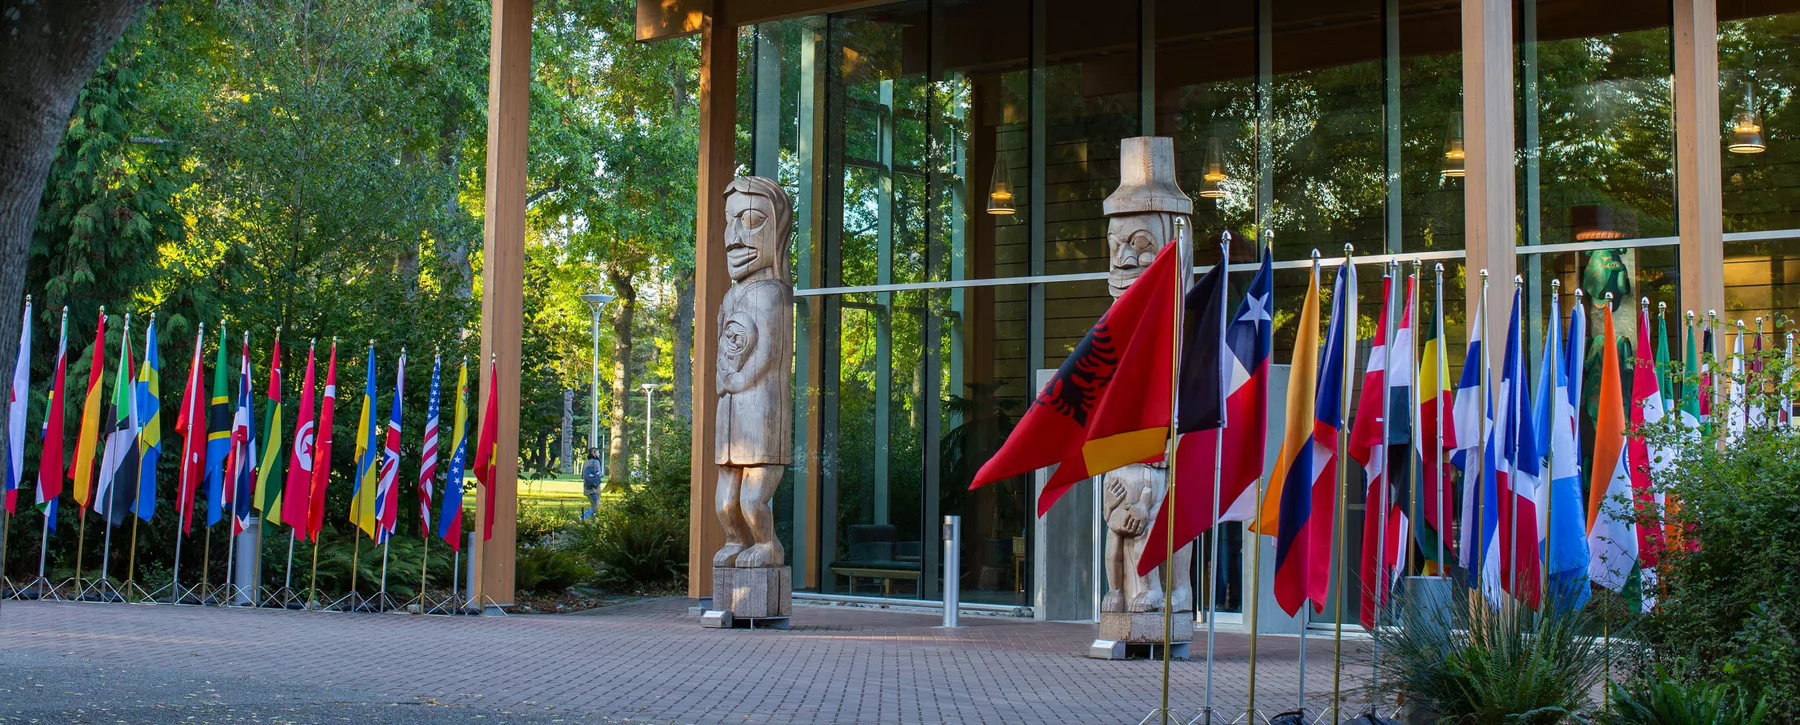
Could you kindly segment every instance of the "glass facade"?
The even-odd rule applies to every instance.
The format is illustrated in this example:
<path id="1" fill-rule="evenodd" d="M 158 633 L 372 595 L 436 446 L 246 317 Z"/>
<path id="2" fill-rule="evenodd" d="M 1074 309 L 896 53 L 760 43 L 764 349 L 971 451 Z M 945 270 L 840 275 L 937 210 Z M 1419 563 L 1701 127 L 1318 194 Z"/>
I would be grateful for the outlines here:
<path id="1" fill-rule="evenodd" d="M 1039 371 L 1056 367 L 1109 305 L 1103 200 L 1119 184 L 1119 141 L 1144 134 L 1174 138 L 1179 183 L 1193 197 L 1196 238 L 1232 234 L 1233 285 L 1242 288 L 1261 253 L 1276 259 L 1275 364 L 1286 363 L 1314 249 L 1324 257 L 1323 285 L 1349 245 L 1362 283 L 1358 380 L 1372 343 L 1385 269 L 1420 275 L 1420 340 L 1441 311 L 1452 371 L 1460 371 L 1468 324 L 1462 3 L 1455 0 L 1402 0 L 1089 3 L 1072 0 L 915 0 L 762 24 L 741 30 L 739 171 L 776 178 L 796 200 L 795 460 L 776 506 L 780 533 L 796 566 L 796 588 L 828 595 L 938 600 L 943 586 L 937 523 L 946 515 L 962 516 L 962 601 L 1030 606 L 1038 550 L 1033 481 L 1025 477 L 970 492 L 973 472 L 999 448 L 1028 406 Z M 1640 299 L 1680 317 L 1674 12 L 1669 0 L 1515 0 L 1512 39 L 1518 266 L 1528 306 L 1527 354 L 1538 360 L 1553 281 L 1567 316 L 1578 288 L 1593 302 L 1612 292 L 1629 354 Z M 1786 282 L 1800 256 L 1800 183 L 1791 181 L 1790 103 L 1800 85 L 1800 0 L 1719 2 L 1720 144 L 1742 141 L 1737 116 L 1755 119 L 1760 153 L 1723 154 L 1726 317 L 1793 314 L 1800 297 Z M 1221 527 L 1222 567 L 1213 593 L 1222 612 L 1241 610 L 1240 526 Z M 1361 539 L 1361 472 L 1352 473 L 1348 536 Z M 1488 337 L 1499 344 L 1507 311 L 1489 310 Z M 1202 241 L 1195 264 L 1218 263 L 1218 246 Z M 1200 583 L 1209 557 L 1202 551 L 1191 575 Z M 1443 266 L 1443 299 L 1434 294 L 1437 266 Z"/>

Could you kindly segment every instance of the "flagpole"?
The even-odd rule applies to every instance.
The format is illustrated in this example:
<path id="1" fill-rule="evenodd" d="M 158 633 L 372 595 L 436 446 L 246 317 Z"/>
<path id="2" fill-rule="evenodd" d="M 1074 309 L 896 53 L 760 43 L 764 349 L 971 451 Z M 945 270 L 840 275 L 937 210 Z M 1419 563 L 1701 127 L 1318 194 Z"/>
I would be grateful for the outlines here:
<path id="1" fill-rule="evenodd" d="M 1541 373 L 1550 377 L 1539 384 L 1548 385 L 1551 395 L 1548 404 L 1553 428 L 1549 433 L 1550 444 L 1544 452 L 1544 463 L 1541 476 L 1546 496 L 1544 535 L 1545 549 L 1543 563 L 1540 567 L 1540 609 L 1546 609 L 1551 605 L 1549 583 L 1550 570 L 1555 564 L 1555 523 L 1554 512 L 1556 496 L 1555 491 L 1555 434 L 1554 427 L 1559 417 L 1556 413 L 1556 389 L 1566 364 L 1560 350 L 1550 350 L 1546 353 L 1555 369 Z M 1553 303 L 1560 299 L 1561 278 L 1553 278 L 1550 283 Z M 1560 309 L 1553 305 L 1557 313 L 1550 322 L 1552 326 L 1561 327 Z"/>
<path id="2" fill-rule="evenodd" d="M 1179 385 L 1180 352 L 1182 339 L 1185 292 L 1191 271 L 1191 263 L 1187 241 L 1187 218 L 1177 215 L 1173 221 L 1178 267 L 1172 335 L 1174 341 L 1169 410 L 1169 430 L 1165 456 L 1166 463 L 1167 493 L 1162 503 L 1167 533 L 1165 537 L 1165 559 L 1162 565 L 1164 582 L 1162 667 L 1161 722 L 1166 725 L 1170 722 L 1169 702 L 1170 698 L 1171 641 L 1173 608 L 1169 594 L 1173 592 L 1174 562 L 1174 511 L 1176 504 L 1177 405 Z"/>
<path id="3" fill-rule="evenodd" d="M 1256 679 L 1260 633 L 1258 623 L 1260 599 L 1261 571 L 1260 567 L 1261 533 L 1252 529 L 1246 522 L 1242 529 L 1252 547 L 1252 586 L 1248 596 L 1250 641 L 1249 664 L 1249 678 L 1246 713 L 1246 718 L 1250 725 L 1254 725 L 1256 717 L 1255 701 Z M 1256 488 L 1256 520 L 1259 525 L 1266 496 L 1264 476 L 1259 475 L 1253 484 Z M 1275 231 L 1269 229 L 1266 233 L 1266 240 L 1258 248 L 1259 255 L 1271 254 Z M 1302 663 L 1304 648 L 1304 631 L 1302 631 Z M 1303 696 L 1304 671 L 1302 667 L 1301 679 Z M 1316 274 L 1317 257 L 1315 249 L 1314 264 Z"/>
<path id="4" fill-rule="evenodd" d="M 177 508 L 177 525 L 175 533 L 176 544 L 172 569 L 171 594 L 171 605 L 175 605 L 180 603 L 179 569 L 180 565 L 182 544 L 185 537 L 181 529 L 186 517 L 181 515 L 178 503 Z"/>
<path id="5" fill-rule="evenodd" d="M 294 545 L 297 538 L 297 534 L 294 529 L 290 528 L 290 537 L 287 551 L 283 590 L 285 591 L 287 596 L 292 596 L 294 593 L 291 587 Z M 282 605 L 285 609 L 287 602 L 282 602 Z"/>
<path id="6" fill-rule="evenodd" d="M 357 586 L 360 551 L 360 532 L 353 531 L 354 546 L 353 551 L 353 559 L 351 572 L 351 591 L 346 598 L 349 602 L 352 610 L 356 609 L 359 604 Z"/>
<path id="7" fill-rule="evenodd" d="M 387 569 L 389 554 L 389 541 L 382 541 L 382 565 L 378 591 L 374 606 L 377 612 L 386 610 L 387 596 L 385 590 L 387 575 Z"/>
<path id="8" fill-rule="evenodd" d="M 1211 558 L 1206 586 L 1208 635 L 1204 716 L 1207 725 L 1213 722 L 1213 694 L 1216 632 L 1217 580 L 1222 547 L 1220 524 L 1220 504 L 1224 433 L 1229 425 L 1229 407 L 1226 403 L 1225 386 L 1229 385 L 1230 376 L 1222 371 L 1220 382 L 1220 410 L 1221 418 L 1216 439 L 1212 487 L 1211 524 Z M 1221 234 L 1220 326 L 1218 340 L 1224 341 L 1229 315 L 1227 307 L 1230 234 L 1227 230 Z M 1168 529 L 1171 542 L 1174 534 L 1172 509 Z M 1221 359 L 1228 352 L 1221 350 Z M 1178 316 L 1178 328 L 1183 326 Z M 1172 552 L 1168 561 L 1174 561 Z"/>
<path id="9" fill-rule="evenodd" d="M 1303 598 L 1301 604 L 1301 624 L 1299 654 L 1299 689 L 1297 710 L 1303 721 L 1306 696 L 1306 666 L 1308 637 L 1310 626 L 1310 617 L 1313 607 Z M 1320 257 L 1320 252 L 1316 248 L 1311 251 L 1312 267 L 1312 285 L 1317 286 Z M 1309 288 L 1308 296 L 1310 300 L 1311 292 Z M 1260 567 L 1257 574 L 1260 576 Z"/>
<path id="10" fill-rule="evenodd" d="M 1508 552 L 1509 562 L 1508 583 L 1514 604 L 1524 603 L 1518 588 L 1518 498 L 1520 442 L 1519 435 L 1520 416 L 1516 410 L 1509 410 L 1509 437 L 1511 441 L 1507 454 L 1511 473 L 1508 478 L 1508 505 L 1503 508 L 1509 513 L 1508 536 Z M 1511 342 L 1516 343 L 1519 349 L 1517 374 L 1512 383 L 1522 394 L 1529 388 L 1524 379 L 1527 366 L 1524 357 L 1523 320 L 1521 320 L 1519 339 Z M 1524 281 L 1522 275 L 1515 275 L 1515 294 L 1521 294 Z M 1509 345 L 1508 355 L 1512 352 Z"/>
<path id="11" fill-rule="evenodd" d="M 1342 658 L 1342 625 L 1345 597 L 1345 567 L 1347 527 L 1344 522 L 1347 508 L 1347 468 L 1343 459 L 1348 448 L 1347 433 L 1343 412 L 1350 398 L 1352 366 L 1354 358 L 1354 319 L 1350 319 L 1351 307 L 1344 302 L 1345 319 L 1340 321 L 1343 326 L 1341 388 L 1338 428 L 1337 474 L 1338 504 L 1333 523 L 1336 530 L 1334 552 L 1338 587 L 1334 628 L 1334 649 L 1332 711 L 1334 725 L 1340 721 Z M 1344 269 L 1339 275 L 1353 271 L 1353 245 L 1346 243 Z M 1355 299 L 1359 293 L 1349 284 L 1344 284 L 1344 293 Z"/>
<path id="12" fill-rule="evenodd" d="M 40 599 L 44 596 L 44 585 L 49 583 L 45 575 L 45 570 L 47 558 L 47 547 L 48 529 L 55 504 L 54 499 L 44 508 L 43 528 L 40 541 L 40 558 L 37 575 L 32 585 L 38 589 L 38 595 Z M 54 599 L 54 589 L 52 587 L 49 591 Z"/>
<path id="13" fill-rule="evenodd" d="M 109 503 L 109 511 L 106 515 L 108 521 L 103 522 L 104 527 L 103 545 L 102 568 L 100 579 L 100 584 L 105 585 L 100 587 L 99 596 L 104 601 L 105 597 L 104 593 L 106 586 L 110 586 L 108 579 L 109 571 L 110 543 L 112 526 L 110 525 L 111 507 Z"/>
<path id="14" fill-rule="evenodd" d="M 430 536 L 428 533 L 422 537 L 423 543 L 421 570 L 421 581 L 418 593 L 419 601 L 419 614 L 426 614 L 427 598 L 425 592 L 428 579 L 429 547 Z"/>
<path id="15" fill-rule="evenodd" d="M 198 587 L 199 604 L 204 605 L 207 597 L 207 592 L 210 585 L 210 545 L 214 526 L 210 524 L 205 527 L 206 533 L 203 548 L 203 577 Z"/>
<path id="16" fill-rule="evenodd" d="M 319 600 L 317 585 L 317 568 L 319 548 L 319 533 L 323 533 L 321 525 L 321 532 L 312 533 L 313 550 L 309 586 L 309 598 L 306 607 L 310 609 L 318 608 Z"/>
<path id="17" fill-rule="evenodd" d="M 1389 512 L 1392 507 L 1392 418 L 1390 390 L 1394 372 L 1396 325 L 1394 304 L 1400 292 L 1398 283 L 1403 283 L 1399 262 L 1391 259 L 1387 266 L 1388 291 L 1383 306 L 1382 328 L 1385 333 L 1379 343 L 1385 350 L 1383 381 L 1380 393 L 1381 406 L 1379 455 L 1383 466 L 1379 479 L 1368 481 L 1368 492 L 1379 494 L 1380 500 L 1377 512 L 1377 557 L 1375 561 L 1373 611 L 1368 615 L 1372 648 L 1371 667 L 1371 683 L 1378 688 L 1379 674 L 1379 639 L 1374 636 L 1379 628 L 1388 589 L 1388 577 L 1386 560 Z M 1378 713 L 1378 692 L 1371 688 L 1370 713 Z"/>
<path id="18" fill-rule="evenodd" d="M 453 547 L 453 582 L 449 602 L 452 606 L 451 613 L 454 614 L 464 609 L 458 599 L 460 588 L 460 547 Z"/>
<path id="19" fill-rule="evenodd" d="M 86 517 L 85 518 L 86 509 L 77 501 L 79 522 L 78 531 L 78 546 L 77 563 L 74 581 L 74 598 L 79 601 L 83 592 L 82 580 L 85 539 Z"/>
<path id="20" fill-rule="evenodd" d="M 137 534 L 140 517 L 134 512 L 127 511 L 131 514 L 132 526 L 128 558 L 128 573 L 126 583 L 126 593 L 137 587 L 135 581 L 135 561 Z M 140 482 L 141 486 L 141 454 L 138 464 Z"/>
<path id="21" fill-rule="evenodd" d="M 1434 406 L 1436 410 L 1436 435 L 1433 472 L 1436 479 L 1437 499 L 1439 517 L 1438 556 L 1439 573 L 1449 582 L 1449 564 L 1447 556 L 1447 539 L 1450 526 L 1447 515 L 1447 477 L 1444 465 L 1444 443 L 1445 435 L 1444 422 L 1443 389 L 1447 379 L 1447 350 L 1443 320 L 1443 263 L 1435 263 L 1435 285 L 1434 324 L 1437 352 L 1434 371 Z"/>
<path id="22" fill-rule="evenodd" d="M 1408 297 L 1406 317 L 1410 322 L 1412 333 L 1410 337 L 1407 362 L 1409 386 L 1407 419 L 1408 423 L 1408 445 L 1409 491 L 1407 516 L 1409 520 L 1407 528 L 1410 535 L 1402 537 L 1401 547 L 1405 554 L 1405 563 L 1398 574 L 1402 576 L 1411 575 L 1417 558 L 1423 557 L 1424 549 L 1412 545 L 1420 526 L 1424 525 L 1426 517 L 1422 499 L 1424 490 L 1423 473 L 1424 468 L 1421 415 L 1422 390 L 1419 370 L 1420 354 L 1418 330 L 1422 325 L 1419 313 L 1418 286 L 1422 261 L 1416 258 L 1412 260 L 1413 271 L 1408 278 Z M 1423 575 L 1423 565 L 1418 569 Z"/>

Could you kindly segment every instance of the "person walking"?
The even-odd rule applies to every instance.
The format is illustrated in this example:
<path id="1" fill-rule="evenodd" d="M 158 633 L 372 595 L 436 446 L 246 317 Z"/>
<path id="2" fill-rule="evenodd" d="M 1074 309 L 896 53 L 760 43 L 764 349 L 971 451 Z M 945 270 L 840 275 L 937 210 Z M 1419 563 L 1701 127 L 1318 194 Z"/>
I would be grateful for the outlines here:
<path id="1" fill-rule="evenodd" d="M 582 514 L 583 519 L 589 518 L 597 514 L 600 501 L 600 494 L 605 477 L 605 472 L 600 460 L 600 450 L 596 448 L 589 448 L 587 460 L 582 469 L 583 489 L 584 494 L 590 502 L 590 509 Z"/>

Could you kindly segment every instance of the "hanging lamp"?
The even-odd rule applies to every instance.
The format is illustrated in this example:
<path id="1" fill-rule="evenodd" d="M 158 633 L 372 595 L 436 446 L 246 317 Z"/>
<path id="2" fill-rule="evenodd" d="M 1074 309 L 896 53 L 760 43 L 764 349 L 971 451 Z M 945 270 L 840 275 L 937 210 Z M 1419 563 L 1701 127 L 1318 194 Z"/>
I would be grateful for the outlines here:
<path id="1" fill-rule="evenodd" d="M 1015 195 L 1009 171 L 1003 164 L 1000 153 L 996 151 L 986 213 L 991 215 L 1004 216 L 1016 214 Z"/>
<path id="2" fill-rule="evenodd" d="M 1739 154 L 1756 154 L 1766 151 L 1766 143 L 1763 131 L 1762 117 L 1755 107 L 1753 83 L 1747 81 L 1745 87 L 1745 96 L 1743 105 L 1733 117 L 1731 141 L 1727 146 L 1728 151 Z"/>
<path id="3" fill-rule="evenodd" d="M 1221 137 L 1213 136 L 1208 141 L 1205 164 L 1205 172 L 1203 176 L 1203 183 L 1198 194 L 1201 198 L 1219 199 L 1226 196 L 1225 190 L 1220 187 L 1220 183 L 1228 179 L 1223 162 L 1223 147 Z"/>
<path id="4" fill-rule="evenodd" d="M 1446 179 L 1457 178 L 1464 178 L 1466 174 L 1466 153 L 1463 136 L 1461 118 L 1457 117 L 1449 120 L 1448 125 L 1441 171 L 1441 176 Z"/>

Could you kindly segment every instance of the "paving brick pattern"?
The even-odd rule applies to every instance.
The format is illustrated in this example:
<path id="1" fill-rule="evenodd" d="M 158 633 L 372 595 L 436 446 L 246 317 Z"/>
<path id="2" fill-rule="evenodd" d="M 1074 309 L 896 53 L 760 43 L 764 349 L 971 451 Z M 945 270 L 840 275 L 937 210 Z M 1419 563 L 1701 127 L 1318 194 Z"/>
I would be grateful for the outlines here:
<path id="1" fill-rule="evenodd" d="M 285 684 L 300 692 L 347 693 L 397 702 L 681 723 L 773 723 L 778 722 L 937 723 L 1135 722 L 1160 700 L 1160 661 L 1107 662 L 1084 657 L 1095 626 L 964 616 L 960 630 L 939 630 L 932 615 L 840 607 L 797 606 L 791 632 L 702 629 L 682 599 L 629 603 L 584 614 L 471 618 L 237 610 L 117 604 L 7 603 L 0 619 L 0 639 L 13 654 L 118 668 L 142 668 L 210 677 L 218 686 Z M 1299 687 L 1298 638 L 1265 636 L 1259 645 L 1258 704 L 1267 714 L 1293 708 Z M 1249 677 L 1247 636 L 1221 634 L 1217 643 L 1214 704 L 1221 724 L 1242 714 Z M 1172 663 L 1172 705 L 1176 713 L 1197 714 L 1204 702 L 1204 627 L 1191 662 Z M 1328 706 L 1333 672 L 1331 637 L 1314 635 L 1306 666 L 1310 709 Z M 1345 692 L 1367 680 L 1366 643 L 1345 641 Z"/>

